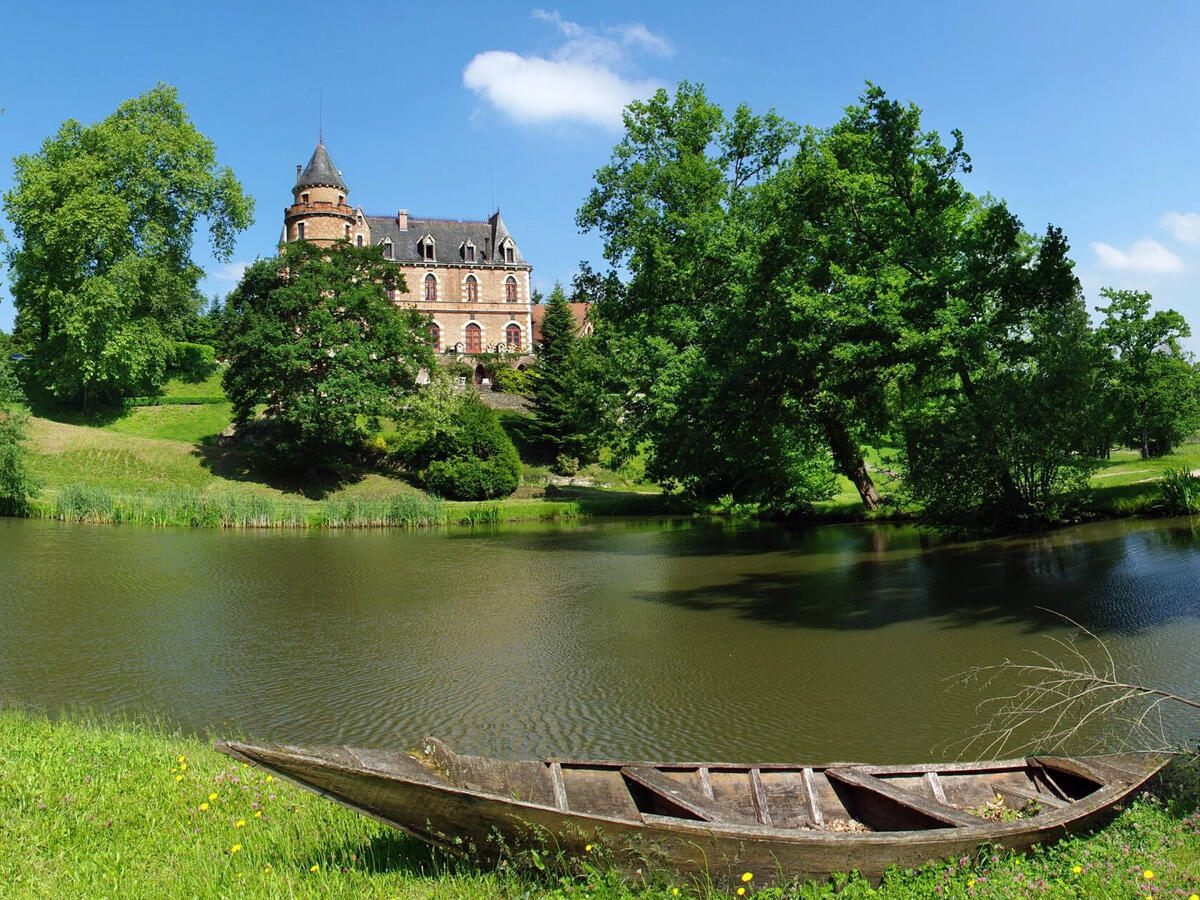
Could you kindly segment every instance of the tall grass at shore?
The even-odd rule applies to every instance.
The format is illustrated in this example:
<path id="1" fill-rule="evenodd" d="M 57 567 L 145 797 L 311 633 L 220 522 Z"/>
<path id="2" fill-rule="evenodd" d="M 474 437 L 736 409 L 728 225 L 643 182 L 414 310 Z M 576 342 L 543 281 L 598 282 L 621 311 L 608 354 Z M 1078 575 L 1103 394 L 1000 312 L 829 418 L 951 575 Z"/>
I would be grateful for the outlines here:
<path id="1" fill-rule="evenodd" d="M 71 522 L 163 526 L 237 528 L 420 528 L 450 525 L 481 525 L 578 517 L 583 514 L 576 502 L 448 503 L 436 497 L 414 492 L 381 497 L 337 497 L 321 501 L 280 498 L 254 493 L 211 493 L 182 488 L 147 492 L 119 493 L 102 486 L 74 483 L 62 486 L 53 498 L 40 498 L 33 503 L 33 516 Z"/>
<path id="2" fill-rule="evenodd" d="M 606 869 L 602 846 L 590 862 L 544 861 L 515 857 L 510 865 L 494 870 L 438 853 L 392 829 L 214 753 L 206 742 L 151 726 L 70 718 L 56 721 L 20 710 L 0 708 L 0 896 L 12 900 L 54 897 L 78 900 L 165 898 L 416 898 L 562 900 L 660 900 L 732 897 L 703 884 L 648 870 L 628 885 Z M 988 852 L 911 871 L 889 873 L 877 888 L 854 876 L 763 889 L 761 873 L 745 882 L 742 897 L 764 900 L 930 900 L 1061 900 L 1190 897 L 1200 891 L 1200 814 L 1196 813 L 1195 774 L 1186 770 L 1158 787 L 1163 799 L 1143 795 L 1102 832 L 1046 846 L 1026 856 Z"/>

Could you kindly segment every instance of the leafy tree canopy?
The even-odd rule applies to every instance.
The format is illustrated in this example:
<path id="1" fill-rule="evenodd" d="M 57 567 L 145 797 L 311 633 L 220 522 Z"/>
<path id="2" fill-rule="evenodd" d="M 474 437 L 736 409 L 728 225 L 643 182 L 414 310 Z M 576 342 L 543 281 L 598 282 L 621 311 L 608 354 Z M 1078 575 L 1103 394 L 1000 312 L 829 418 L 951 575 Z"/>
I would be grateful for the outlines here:
<path id="1" fill-rule="evenodd" d="M 235 424 L 242 426 L 254 419 L 261 404 L 269 431 L 263 443 L 263 455 L 279 468 L 313 468 L 359 448 L 367 437 L 378 430 L 380 416 L 392 414 L 404 396 L 414 390 L 418 370 L 434 366 L 425 317 L 409 307 L 398 307 L 386 298 L 388 289 L 404 290 L 396 266 L 383 260 L 380 248 L 356 248 L 342 242 L 325 249 L 304 241 L 287 244 L 281 257 L 255 262 L 228 298 L 226 335 L 231 361 L 222 381 L 234 407 Z"/>
<path id="2" fill-rule="evenodd" d="M 160 85 L 120 105 L 114 113 L 93 126 L 69 120 L 33 154 L 16 156 L 14 186 L 4 197 L 4 207 L 14 226 L 14 244 L 7 256 L 12 272 L 18 329 L 33 359 L 33 377 L 56 397 L 67 400 L 111 399 L 130 392 L 151 393 L 162 381 L 170 337 L 181 337 L 178 321 L 194 311 L 195 288 L 203 273 L 191 258 L 194 231 L 202 218 L 207 221 L 213 251 L 219 260 L 230 258 L 237 233 L 251 224 L 253 205 L 228 167 L 217 166 L 213 142 L 196 129 L 172 86 Z"/>

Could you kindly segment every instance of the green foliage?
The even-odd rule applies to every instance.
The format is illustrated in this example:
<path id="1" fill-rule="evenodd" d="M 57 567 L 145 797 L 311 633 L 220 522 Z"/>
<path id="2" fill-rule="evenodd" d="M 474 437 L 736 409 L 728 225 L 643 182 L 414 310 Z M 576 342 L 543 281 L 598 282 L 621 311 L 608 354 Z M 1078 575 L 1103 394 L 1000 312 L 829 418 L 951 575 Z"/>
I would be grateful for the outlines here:
<path id="1" fill-rule="evenodd" d="M 521 463 L 516 448 L 501 426 L 495 411 L 486 406 L 473 392 L 462 391 L 445 418 L 429 429 L 429 436 L 410 456 L 411 462 L 418 471 L 418 479 L 425 488 L 440 496 L 462 500 L 478 500 L 506 496 L 516 489 L 520 481 Z"/>
<path id="2" fill-rule="evenodd" d="M 25 515 L 28 509 L 30 498 L 38 492 L 40 485 L 29 471 L 25 439 L 25 430 L 29 415 L 24 406 L 25 399 L 17 380 L 7 353 L 0 353 L 0 515 Z"/>
<path id="3" fill-rule="evenodd" d="M 111 116 L 90 127 L 68 119 L 36 154 L 16 157 L 14 186 L 4 197 L 4 207 L 14 226 L 15 243 L 6 256 L 12 269 L 18 330 L 29 349 L 35 381 L 57 399 L 88 402 L 156 391 L 165 375 L 171 339 L 179 334 L 179 321 L 189 313 L 202 270 L 191 260 L 193 233 L 199 219 L 207 219 L 215 257 L 225 261 L 232 253 L 236 233 L 251 224 L 253 205 L 228 168 L 217 168 L 213 143 L 195 128 L 172 88 L 162 84 L 120 106 Z"/>
<path id="4" fill-rule="evenodd" d="M 1112 355 L 1106 399 L 1114 424 L 1115 437 L 1123 444 L 1139 449 L 1144 459 L 1168 453 L 1200 426 L 1200 380 L 1188 354 L 1181 349 L 1180 340 L 1190 336 L 1190 328 L 1182 316 L 1174 310 L 1162 310 L 1150 313 L 1151 295 L 1145 292 L 1105 288 L 1100 293 L 1110 304 L 1099 309 L 1105 316 L 1098 330 L 1098 339 Z"/>
<path id="5" fill-rule="evenodd" d="M 403 288 L 395 267 L 384 261 L 380 248 L 355 248 L 343 242 L 329 249 L 298 241 L 287 245 L 279 259 L 261 260 L 250 267 L 228 300 L 230 363 L 222 381 L 234 408 L 234 422 L 241 428 L 255 419 L 259 405 L 265 405 L 263 435 L 256 452 L 269 464 L 280 469 L 302 469 L 322 466 L 358 450 L 379 430 L 379 416 L 391 414 L 404 396 L 413 392 L 418 371 L 434 365 L 426 336 L 426 319 L 410 307 L 397 307 L 387 299 L 387 289 Z"/>
<path id="6" fill-rule="evenodd" d="M 1169 515 L 1194 515 L 1200 512 L 1200 477 L 1187 468 L 1166 470 L 1158 484 L 1159 495 L 1162 511 Z"/>
<path id="7" fill-rule="evenodd" d="M 535 389 L 537 382 L 537 370 L 533 368 L 518 369 L 510 366 L 503 366 L 494 373 L 493 383 L 496 390 L 505 393 L 524 396 L 531 394 Z"/>
<path id="8" fill-rule="evenodd" d="M 200 383 L 206 381 L 217 369 L 214 347 L 208 345 L 178 341 L 171 344 L 167 363 L 168 371 L 178 374 L 181 379 L 190 383 Z"/>

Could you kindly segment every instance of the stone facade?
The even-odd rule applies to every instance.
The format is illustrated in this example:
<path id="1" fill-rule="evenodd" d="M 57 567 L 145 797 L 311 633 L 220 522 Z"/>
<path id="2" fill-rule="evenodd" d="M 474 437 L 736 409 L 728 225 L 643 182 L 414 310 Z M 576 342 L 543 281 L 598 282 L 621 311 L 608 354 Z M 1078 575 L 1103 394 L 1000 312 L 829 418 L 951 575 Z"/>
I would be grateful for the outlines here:
<path id="1" fill-rule="evenodd" d="M 514 363 L 531 352 L 533 337 L 531 269 L 497 211 L 486 220 L 454 220 L 411 217 L 403 208 L 393 216 L 374 216 L 347 204 L 349 190 L 321 142 L 306 167 L 298 166 L 292 204 L 285 209 L 282 243 L 303 239 L 325 246 L 344 239 L 360 246 L 381 246 L 384 258 L 393 260 L 403 277 L 405 289 L 391 298 L 398 304 L 411 304 L 431 318 L 431 337 L 438 351 L 452 356 L 499 350 L 513 353 Z"/>

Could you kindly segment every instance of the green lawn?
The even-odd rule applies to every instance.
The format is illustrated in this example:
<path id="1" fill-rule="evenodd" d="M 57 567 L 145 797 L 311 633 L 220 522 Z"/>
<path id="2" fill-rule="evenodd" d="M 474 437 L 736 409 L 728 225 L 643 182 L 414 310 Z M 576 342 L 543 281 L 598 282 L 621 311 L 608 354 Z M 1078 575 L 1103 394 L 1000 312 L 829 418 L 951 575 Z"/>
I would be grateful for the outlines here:
<path id="1" fill-rule="evenodd" d="M 147 900 L 165 897 L 215 898 L 405 898 L 568 900 L 662 900 L 733 897 L 647 867 L 637 881 L 627 885 L 607 870 L 603 846 L 588 863 L 516 854 L 504 868 L 492 869 L 440 854 L 394 830 L 214 753 L 208 741 L 138 724 L 49 719 L 13 709 L 0 711 L 0 893 L 7 900 L 52 898 Z M 877 889 L 855 877 L 764 888 L 748 880 L 745 896 L 762 900 L 864 900 L 1007 900 L 1012 897 L 1045 900 L 1123 900 L 1147 896 L 1187 898 L 1200 889 L 1200 848 L 1195 771 L 1178 765 L 1164 783 L 1126 809 L 1113 824 L 1094 835 L 1062 841 L 1024 856 L 988 854 L 888 875 Z"/>

